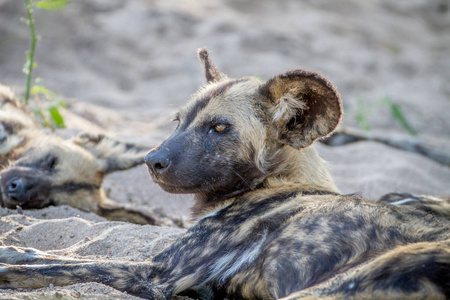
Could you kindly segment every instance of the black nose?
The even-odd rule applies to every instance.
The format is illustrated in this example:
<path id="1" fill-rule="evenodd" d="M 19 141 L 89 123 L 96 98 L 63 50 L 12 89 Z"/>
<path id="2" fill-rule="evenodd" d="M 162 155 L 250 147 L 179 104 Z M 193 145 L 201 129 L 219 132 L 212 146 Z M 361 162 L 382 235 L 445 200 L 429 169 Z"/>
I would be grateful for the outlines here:
<path id="1" fill-rule="evenodd" d="M 159 149 L 155 150 L 153 150 L 148 153 L 145 158 L 145 162 L 150 169 L 154 172 L 161 173 L 165 171 L 170 165 L 171 162 L 169 157 L 167 153 Z"/>
<path id="2" fill-rule="evenodd" d="M 8 182 L 6 188 L 6 194 L 10 200 L 20 202 L 24 195 L 26 190 L 26 185 L 25 181 L 20 178 L 15 178 Z"/>

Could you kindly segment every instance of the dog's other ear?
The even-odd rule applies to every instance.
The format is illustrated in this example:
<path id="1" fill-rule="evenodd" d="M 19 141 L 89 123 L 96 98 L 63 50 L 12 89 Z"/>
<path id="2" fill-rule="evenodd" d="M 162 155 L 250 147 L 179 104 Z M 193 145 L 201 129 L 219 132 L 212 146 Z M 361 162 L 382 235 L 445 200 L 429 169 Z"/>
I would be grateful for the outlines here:
<path id="1" fill-rule="evenodd" d="M 73 143 L 83 148 L 93 154 L 97 159 L 102 167 L 100 171 L 106 174 L 107 173 L 128 169 L 138 165 L 144 163 L 144 158 L 150 147 L 139 146 L 131 143 L 125 143 L 103 135 L 94 135 L 86 133 L 82 133 L 73 139 Z"/>
<path id="2" fill-rule="evenodd" d="M 317 139 L 325 137 L 334 131 L 340 122 L 343 113 L 341 101 L 339 95 L 330 82 L 316 73 L 300 70 L 295 70 L 276 76 L 261 86 L 260 91 L 263 98 L 263 106 L 267 109 L 269 117 L 274 124 L 276 133 L 279 140 L 297 149 L 307 147 Z"/>
<path id="3" fill-rule="evenodd" d="M 218 82 L 219 81 L 227 78 L 227 76 L 219 71 L 211 61 L 209 57 L 208 51 L 204 48 L 200 48 L 199 50 L 198 48 L 198 56 L 202 64 L 207 82 L 208 83 Z"/>

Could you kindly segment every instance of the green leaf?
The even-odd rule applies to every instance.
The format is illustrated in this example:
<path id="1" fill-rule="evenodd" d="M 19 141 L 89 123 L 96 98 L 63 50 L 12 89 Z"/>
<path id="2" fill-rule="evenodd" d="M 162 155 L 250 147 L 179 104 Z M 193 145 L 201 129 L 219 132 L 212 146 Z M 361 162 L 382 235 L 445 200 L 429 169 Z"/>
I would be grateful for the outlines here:
<path id="1" fill-rule="evenodd" d="M 31 90 L 31 93 L 36 95 L 37 94 L 39 93 L 47 96 L 52 97 L 57 96 L 58 94 L 51 90 L 43 86 L 39 85 L 34 85 Z"/>
<path id="2" fill-rule="evenodd" d="M 36 3 L 36 7 L 40 9 L 51 10 L 58 10 L 66 7 L 68 3 L 68 0 L 42 0 Z"/>
<path id="3" fill-rule="evenodd" d="M 56 127 L 63 128 L 65 127 L 64 120 L 57 107 L 56 106 L 52 106 L 48 108 L 48 110 L 56 126 Z"/>
<path id="4" fill-rule="evenodd" d="M 34 84 L 31 90 L 31 93 L 35 95 L 40 94 L 44 95 L 48 100 L 58 101 L 64 103 L 61 99 L 62 97 L 60 94 L 41 85 Z M 63 105 L 59 104 L 59 106 L 64 107 Z"/>
<path id="5" fill-rule="evenodd" d="M 417 133 L 410 124 L 407 120 L 402 111 L 399 105 L 392 101 L 392 99 L 388 96 L 384 96 L 381 100 L 382 102 L 387 104 L 389 107 L 391 111 L 391 113 L 394 119 L 398 121 L 403 127 L 406 130 L 412 135 L 416 135 Z"/>
<path id="6" fill-rule="evenodd" d="M 411 135 L 415 135 L 417 134 L 408 121 L 407 121 L 398 104 L 394 103 L 391 103 L 390 108 L 391 108 L 391 112 L 393 116 L 396 120 L 400 122 L 400 123 Z"/>

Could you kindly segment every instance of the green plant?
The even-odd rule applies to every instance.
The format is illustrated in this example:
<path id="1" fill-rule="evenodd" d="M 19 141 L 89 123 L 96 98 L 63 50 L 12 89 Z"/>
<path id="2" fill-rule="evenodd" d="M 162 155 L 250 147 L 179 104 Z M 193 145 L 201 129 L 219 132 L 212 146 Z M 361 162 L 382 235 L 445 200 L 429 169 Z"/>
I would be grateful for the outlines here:
<path id="1" fill-rule="evenodd" d="M 43 0 L 39 1 L 34 4 L 32 0 L 25 0 L 25 3 L 28 19 L 21 19 L 29 27 L 31 40 L 30 43 L 30 48 L 26 56 L 26 62 L 23 69 L 24 73 L 27 75 L 26 88 L 24 102 L 28 105 L 30 93 L 36 96 L 37 104 L 39 108 L 37 113 L 42 117 L 46 126 L 50 126 L 51 124 L 46 116 L 46 114 L 42 108 L 38 96 L 43 95 L 48 100 L 53 101 L 47 108 L 47 110 L 56 127 L 63 127 L 65 126 L 63 118 L 59 112 L 58 107 L 65 106 L 62 104 L 62 97 L 58 94 L 40 85 L 35 84 L 32 88 L 31 86 L 33 70 L 37 65 L 34 58 L 35 54 L 36 45 L 39 39 L 36 35 L 33 12 L 33 5 L 40 9 L 51 10 L 57 10 L 66 7 L 68 0 Z"/>
<path id="2" fill-rule="evenodd" d="M 37 104 L 39 108 L 35 110 L 35 114 L 41 116 L 44 121 L 44 124 L 49 128 L 51 124 L 43 110 L 39 100 L 41 95 L 51 102 L 46 108 L 55 126 L 60 128 L 64 128 L 65 126 L 64 120 L 62 116 L 59 111 L 59 107 L 66 108 L 66 106 L 63 100 L 61 95 L 41 85 L 35 84 L 31 91 L 32 94 L 38 96 L 36 99 L 38 102 Z"/>
<path id="3" fill-rule="evenodd" d="M 374 109 L 383 106 L 388 106 L 390 110 L 392 117 L 399 122 L 402 126 L 408 133 L 412 135 L 418 134 L 407 120 L 402 111 L 399 105 L 392 100 L 389 96 L 384 96 L 379 100 L 369 106 L 365 105 L 362 98 L 357 98 L 357 107 L 355 113 L 355 117 L 358 124 L 363 130 L 369 131 L 371 128 L 368 121 L 368 117 L 373 113 Z"/>
<path id="4" fill-rule="evenodd" d="M 416 135 L 417 133 L 413 128 L 404 115 L 400 107 L 397 103 L 394 103 L 390 97 L 386 96 L 385 96 L 380 100 L 384 103 L 389 106 L 392 115 L 394 119 L 398 121 L 403 127 L 406 130 L 412 135 Z"/>
<path id="5" fill-rule="evenodd" d="M 357 100 L 357 109 L 355 114 L 356 120 L 361 128 L 367 131 L 371 129 L 369 124 L 367 120 L 369 115 L 373 112 L 371 108 L 364 105 L 363 100 L 360 96 Z"/>

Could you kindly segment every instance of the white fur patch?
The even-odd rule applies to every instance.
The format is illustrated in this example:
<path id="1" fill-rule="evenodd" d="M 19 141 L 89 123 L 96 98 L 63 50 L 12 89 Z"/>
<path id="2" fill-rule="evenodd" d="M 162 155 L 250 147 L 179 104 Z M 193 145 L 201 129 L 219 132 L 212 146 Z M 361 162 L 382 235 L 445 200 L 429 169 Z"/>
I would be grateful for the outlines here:
<path id="1" fill-rule="evenodd" d="M 428 200 L 440 202 L 444 202 L 446 200 L 437 197 L 431 196 L 421 196 L 424 197 Z"/>
<path id="2" fill-rule="evenodd" d="M 206 219 L 207 218 L 216 216 L 218 212 L 218 210 L 215 210 L 211 212 L 212 213 L 206 214 L 206 215 L 202 217 L 202 219 Z"/>
<path id="3" fill-rule="evenodd" d="M 221 282 L 223 282 L 238 272 L 241 267 L 245 265 L 250 265 L 257 258 L 266 239 L 267 235 L 267 231 L 265 231 L 260 239 L 245 251 L 233 262 L 232 262 L 236 257 L 239 251 L 235 250 L 225 255 L 220 258 L 213 264 L 208 281 L 215 279 L 217 279 Z"/>
<path id="4" fill-rule="evenodd" d="M 282 121 L 280 120 L 286 121 L 290 119 L 300 111 L 307 109 L 306 103 L 300 99 L 295 99 L 291 93 L 287 93 L 277 101 L 278 103 L 273 112 L 273 122 Z"/>
<path id="5" fill-rule="evenodd" d="M 389 204 L 396 205 L 400 205 L 411 202 L 420 202 L 416 199 L 412 198 L 406 198 L 404 199 L 393 202 L 392 202 Z"/>
<path id="6" fill-rule="evenodd" d="M 210 274 L 208 281 L 221 277 L 222 277 L 223 272 L 228 269 L 228 267 L 231 262 L 235 257 L 237 254 L 237 250 L 234 250 L 216 260 L 216 261 L 212 266 Z"/>

